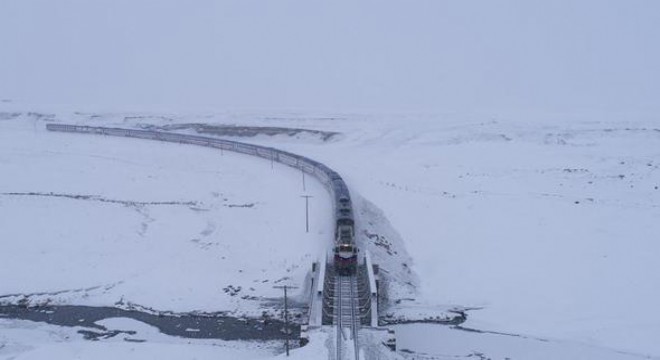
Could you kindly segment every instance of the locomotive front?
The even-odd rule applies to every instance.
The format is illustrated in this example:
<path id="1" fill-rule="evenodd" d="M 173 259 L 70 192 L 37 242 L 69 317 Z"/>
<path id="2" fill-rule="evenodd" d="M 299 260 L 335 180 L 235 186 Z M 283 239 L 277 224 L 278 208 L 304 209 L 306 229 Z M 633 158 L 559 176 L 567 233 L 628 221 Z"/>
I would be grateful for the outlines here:
<path id="1" fill-rule="evenodd" d="M 346 189 L 343 193 L 338 195 L 336 215 L 336 240 L 334 250 L 334 261 L 336 272 L 341 275 L 355 275 L 357 268 L 357 254 L 358 250 L 355 243 L 354 222 L 352 211 L 352 206 Z M 343 188 L 346 188 L 342 181 Z"/>

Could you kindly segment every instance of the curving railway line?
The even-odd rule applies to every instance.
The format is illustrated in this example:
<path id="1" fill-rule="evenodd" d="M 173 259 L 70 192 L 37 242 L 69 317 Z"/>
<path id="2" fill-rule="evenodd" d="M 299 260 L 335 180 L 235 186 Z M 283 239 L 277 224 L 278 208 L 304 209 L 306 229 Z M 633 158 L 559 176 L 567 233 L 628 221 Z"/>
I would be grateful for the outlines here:
<path id="1" fill-rule="evenodd" d="M 331 194 L 335 211 L 336 229 L 334 249 L 334 267 L 336 272 L 332 281 L 334 294 L 333 303 L 333 322 L 336 327 L 336 360 L 351 359 L 359 360 L 359 346 L 358 333 L 360 325 L 357 266 L 357 249 L 354 238 L 352 202 L 346 184 L 338 173 L 321 163 L 303 156 L 274 148 L 228 140 L 201 136 L 156 131 L 60 124 L 47 124 L 47 130 L 60 132 L 92 134 L 136 138 L 177 143 L 182 143 L 217 148 L 259 157 L 298 169 L 317 178 Z"/>

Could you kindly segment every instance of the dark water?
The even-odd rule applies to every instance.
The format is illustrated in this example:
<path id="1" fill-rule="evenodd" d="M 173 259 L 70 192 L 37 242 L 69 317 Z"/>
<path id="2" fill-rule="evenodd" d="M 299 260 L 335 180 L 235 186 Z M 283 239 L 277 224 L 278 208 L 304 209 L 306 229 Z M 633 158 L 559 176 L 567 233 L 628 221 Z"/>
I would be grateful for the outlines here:
<path id="1" fill-rule="evenodd" d="M 161 315 L 133 310 L 127 310 L 111 307 L 69 306 L 54 306 L 28 307 L 16 305 L 1 305 L 0 310 L 0 317 L 13 319 L 28 320 L 62 326 L 77 326 L 90 328 L 79 332 L 89 339 L 113 336 L 123 332 L 109 329 L 94 323 L 100 320 L 119 317 L 130 318 L 156 327 L 164 334 L 188 338 L 234 340 L 274 340 L 286 338 L 284 322 L 280 320 L 268 319 L 250 319 L 231 317 L 223 315 L 207 314 L 202 315 L 192 314 Z M 299 339 L 300 325 L 290 323 L 291 339 Z"/>

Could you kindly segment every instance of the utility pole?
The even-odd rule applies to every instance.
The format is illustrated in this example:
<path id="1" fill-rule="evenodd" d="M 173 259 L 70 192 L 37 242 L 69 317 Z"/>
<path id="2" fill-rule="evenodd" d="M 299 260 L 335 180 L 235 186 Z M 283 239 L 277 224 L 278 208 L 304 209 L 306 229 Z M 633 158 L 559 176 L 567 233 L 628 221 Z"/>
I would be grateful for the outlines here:
<path id="1" fill-rule="evenodd" d="M 274 288 L 282 288 L 284 291 L 284 307 L 285 327 L 286 339 L 285 343 L 286 355 L 288 358 L 289 354 L 289 344 L 290 336 L 291 332 L 289 328 L 288 317 L 288 307 L 287 292 L 287 288 L 293 289 L 297 289 L 299 287 L 293 286 L 284 285 L 282 286 L 274 286 Z"/>
<path id="2" fill-rule="evenodd" d="M 306 191 L 305 174 L 305 172 L 303 168 L 301 168 L 302 178 L 303 191 Z"/>
<path id="3" fill-rule="evenodd" d="M 308 234 L 309 230 L 309 198 L 310 198 L 314 197 L 310 195 L 301 195 L 301 197 L 305 198 L 305 202 L 306 206 L 305 205 L 306 225 L 306 231 Z"/>

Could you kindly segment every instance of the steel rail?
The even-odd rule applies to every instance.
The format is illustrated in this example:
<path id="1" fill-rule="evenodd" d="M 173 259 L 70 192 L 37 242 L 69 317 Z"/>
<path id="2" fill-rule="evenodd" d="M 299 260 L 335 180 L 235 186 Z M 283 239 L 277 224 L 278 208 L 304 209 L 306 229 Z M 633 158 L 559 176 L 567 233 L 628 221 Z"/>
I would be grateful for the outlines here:
<path id="1" fill-rule="evenodd" d="M 359 319 L 356 315 L 356 306 L 355 302 L 358 300 L 355 295 L 355 288 L 357 288 L 357 277 L 352 275 L 350 279 L 351 303 L 351 333 L 353 338 L 354 352 L 354 356 L 355 360 L 359 360 L 359 348 L 357 332 L 358 330 L 358 323 Z"/>
<path id="2" fill-rule="evenodd" d="M 337 340 L 336 349 L 336 360 L 341 360 L 342 356 L 342 351 L 341 351 L 343 340 L 342 342 L 343 334 L 342 322 L 343 314 L 342 295 L 343 291 L 340 277 L 336 275 L 335 279 L 335 283 L 336 291 L 335 289 L 337 305 L 335 309 L 337 319 L 336 342 Z"/>
<path id="3" fill-rule="evenodd" d="M 353 341 L 354 360 L 359 360 L 359 340 L 358 336 L 359 322 L 358 312 L 356 308 L 357 304 L 356 292 L 357 282 L 356 276 L 344 276 L 336 275 L 335 280 L 335 287 L 336 291 L 335 300 L 336 305 L 334 306 L 336 323 L 336 359 L 341 360 L 343 354 L 342 349 L 344 345 L 344 341 L 348 340 L 344 331 L 345 328 L 350 329 L 351 340 Z"/>

